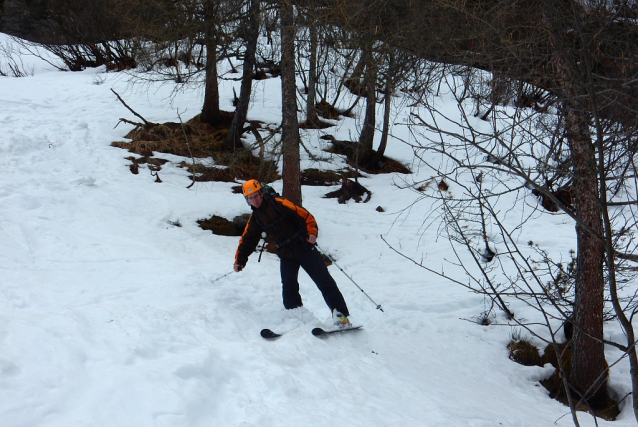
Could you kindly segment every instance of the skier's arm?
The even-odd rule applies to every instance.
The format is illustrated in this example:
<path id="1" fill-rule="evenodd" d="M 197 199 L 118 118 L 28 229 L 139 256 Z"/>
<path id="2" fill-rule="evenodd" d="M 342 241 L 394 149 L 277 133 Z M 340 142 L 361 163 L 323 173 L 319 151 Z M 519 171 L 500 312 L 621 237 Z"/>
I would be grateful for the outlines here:
<path id="1" fill-rule="evenodd" d="M 280 202 L 284 209 L 292 212 L 292 218 L 295 218 L 299 223 L 301 228 L 305 228 L 307 236 L 315 236 L 315 240 L 318 235 L 318 227 L 315 219 L 313 215 L 303 208 L 296 205 L 286 199 L 281 198 L 277 198 L 276 201 Z"/>
<path id="2" fill-rule="evenodd" d="M 262 230 L 254 219 L 252 214 L 247 223 L 239 242 L 238 248 L 235 255 L 234 270 L 238 272 L 246 265 L 248 258 L 255 250 L 261 238 L 261 234 Z"/>

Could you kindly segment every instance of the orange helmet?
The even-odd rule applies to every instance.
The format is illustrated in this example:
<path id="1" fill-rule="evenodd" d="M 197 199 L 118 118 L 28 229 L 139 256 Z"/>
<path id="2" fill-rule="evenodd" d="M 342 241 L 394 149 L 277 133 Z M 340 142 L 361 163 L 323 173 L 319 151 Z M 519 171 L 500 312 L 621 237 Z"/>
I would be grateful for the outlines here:
<path id="1" fill-rule="evenodd" d="M 260 184 L 257 180 L 252 179 L 247 181 L 242 185 L 242 187 L 243 195 L 246 196 L 250 195 L 262 189 L 261 185 Z"/>

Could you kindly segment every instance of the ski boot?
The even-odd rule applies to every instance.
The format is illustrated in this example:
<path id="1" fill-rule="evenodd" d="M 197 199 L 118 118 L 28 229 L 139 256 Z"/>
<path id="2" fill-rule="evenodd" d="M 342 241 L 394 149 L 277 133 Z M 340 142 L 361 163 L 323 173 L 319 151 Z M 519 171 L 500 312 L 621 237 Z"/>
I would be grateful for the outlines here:
<path id="1" fill-rule="evenodd" d="M 336 327 L 340 329 L 347 329 L 352 327 L 352 325 L 349 320 L 347 316 L 344 315 L 335 309 L 333 312 L 333 322 Z"/>

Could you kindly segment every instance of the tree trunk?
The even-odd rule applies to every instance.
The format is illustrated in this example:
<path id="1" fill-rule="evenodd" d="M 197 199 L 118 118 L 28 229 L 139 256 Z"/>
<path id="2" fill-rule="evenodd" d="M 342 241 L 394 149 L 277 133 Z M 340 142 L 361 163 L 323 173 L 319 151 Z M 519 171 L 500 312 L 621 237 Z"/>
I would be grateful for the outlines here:
<path id="1" fill-rule="evenodd" d="M 566 28 L 572 28 L 571 19 L 573 15 L 569 3 L 555 3 L 550 0 L 545 3 L 543 20 L 549 30 L 555 68 L 562 83 L 560 89 L 563 100 L 563 115 L 565 119 L 566 138 L 569 148 L 572 162 L 574 205 L 575 213 L 579 220 L 576 225 L 577 247 L 577 266 L 575 282 L 575 298 L 573 311 L 574 327 L 569 383 L 580 396 L 573 396 L 576 403 L 582 399 L 589 400 L 599 391 L 606 393 L 607 370 L 603 342 L 604 282 L 603 265 L 604 251 L 601 196 L 599 192 L 598 167 L 595 146 L 592 140 L 585 99 L 582 95 L 583 88 L 577 84 L 582 59 L 569 39 L 565 39 Z"/>
<path id="2" fill-rule="evenodd" d="M 389 134 L 390 119 L 392 95 L 394 89 L 393 85 L 394 71 L 395 68 L 394 63 L 394 55 L 390 54 L 390 58 L 388 70 L 388 74 L 386 77 L 386 83 L 384 93 L 384 116 L 380 143 L 374 158 L 374 167 L 382 167 L 381 163 L 383 160 L 384 154 L 387 146 L 387 142 Z"/>
<path id="3" fill-rule="evenodd" d="M 314 124 L 315 125 L 319 123 L 319 119 L 316 106 L 316 89 L 317 67 L 317 47 L 318 43 L 317 28 L 313 19 L 309 28 L 310 36 L 309 63 L 308 84 L 307 107 L 307 113 L 306 122 L 310 125 Z"/>
<path id="4" fill-rule="evenodd" d="M 365 65 L 364 82 L 366 97 L 366 105 L 365 116 L 359 140 L 361 148 L 359 155 L 358 163 L 365 164 L 369 161 L 372 153 L 376 122 L 376 68 L 374 64 L 374 60 L 371 43 L 367 43 L 363 53 L 365 60 Z"/>
<path id="5" fill-rule="evenodd" d="M 285 0 L 280 3 L 281 29 L 281 58 L 282 112 L 283 182 L 283 196 L 295 204 L 301 205 L 302 199 L 300 181 L 300 167 L 299 132 L 297 112 L 294 46 L 296 31 L 294 24 L 294 7 Z"/>
<path id="6" fill-rule="evenodd" d="M 219 105 L 219 95 L 217 65 L 217 34 L 216 30 L 217 2 L 213 0 L 207 0 L 205 4 L 205 24 L 207 29 L 205 37 L 206 51 L 205 78 L 205 83 L 204 102 L 200 118 L 201 122 L 209 124 L 213 126 L 218 126 L 222 121 Z"/>
<path id="7" fill-rule="evenodd" d="M 225 142 L 225 148 L 232 151 L 242 146 L 241 141 L 241 137 L 248 110 L 251 93 L 257 43 L 259 32 L 259 24 L 260 0 L 250 0 L 249 13 L 248 11 L 249 23 L 247 35 L 247 43 L 244 57 L 240 96 L 238 102 L 230 131 Z"/>
<path id="8" fill-rule="evenodd" d="M 565 115 L 567 130 L 567 137 L 573 161 L 574 187 L 576 215 L 583 221 L 576 224 L 577 244 L 577 266 L 575 292 L 574 315 L 575 328 L 572 346 L 572 358 L 570 378 L 571 385 L 586 399 L 590 398 L 599 390 L 606 391 L 605 386 L 607 377 L 603 342 L 604 281 L 603 270 L 604 245 L 599 239 L 602 234 L 602 215 L 598 192 L 597 163 L 589 129 L 583 110 L 577 108 L 571 101 L 567 101 Z"/>
<path id="9" fill-rule="evenodd" d="M 366 59 L 364 53 L 363 55 L 363 51 L 360 57 L 351 74 L 351 79 L 355 79 L 359 84 L 364 77 L 362 76 L 365 69 L 365 63 Z"/>

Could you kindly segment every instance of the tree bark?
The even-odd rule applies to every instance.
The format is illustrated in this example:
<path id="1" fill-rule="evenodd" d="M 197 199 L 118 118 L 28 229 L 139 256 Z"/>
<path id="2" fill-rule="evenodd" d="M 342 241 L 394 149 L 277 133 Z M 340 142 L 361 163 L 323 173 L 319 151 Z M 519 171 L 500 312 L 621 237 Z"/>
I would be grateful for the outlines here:
<path id="1" fill-rule="evenodd" d="M 282 136 L 283 158 L 283 196 L 297 205 L 301 205 L 302 199 L 300 180 L 300 168 L 299 129 L 297 113 L 294 45 L 296 30 L 294 23 L 294 6 L 285 0 L 280 2 L 281 30 L 281 65 L 282 73 L 281 77 L 282 93 Z"/>
<path id="2" fill-rule="evenodd" d="M 206 51 L 205 78 L 205 84 L 204 101 L 202 111 L 200 118 L 201 122 L 216 126 L 222 123 L 221 112 L 219 106 L 219 95 L 217 65 L 217 37 L 216 24 L 217 8 L 218 2 L 214 0 L 207 0 L 205 4 L 205 24 L 207 29 L 205 37 Z"/>
<path id="3" fill-rule="evenodd" d="M 259 32 L 259 24 L 260 0 L 250 0 L 250 4 L 248 13 L 249 19 L 248 31 L 246 36 L 247 40 L 246 48 L 244 56 L 243 70 L 240 95 L 230 130 L 225 143 L 225 148 L 231 151 L 242 146 L 241 141 L 241 137 L 248 110 L 251 93 L 254 68 L 256 62 L 255 57 Z"/>
<path id="4" fill-rule="evenodd" d="M 381 166 L 380 163 L 383 159 L 387 144 L 389 133 L 391 108 L 392 94 L 394 90 L 394 85 L 393 83 L 395 67 L 394 57 L 391 53 L 388 68 L 388 74 L 386 77 L 386 81 L 384 93 L 384 116 L 380 143 L 374 158 L 374 166 Z"/>
<path id="5" fill-rule="evenodd" d="M 589 125 L 587 103 L 582 84 L 578 86 L 579 72 L 583 60 L 571 41 L 566 36 L 568 29 L 578 27 L 572 23 L 572 13 L 569 1 L 560 3 L 547 0 L 543 20 L 549 31 L 556 73 L 562 83 L 559 89 L 563 103 L 563 115 L 565 119 L 566 140 L 569 147 L 572 162 L 574 209 L 579 220 L 576 224 L 577 250 L 577 266 L 575 282 L 575 297 L 573 313 L 574 323 L 574 335 L 572 339 L 572 353 L 569 380 L 571 386 L 579 395 L 574 401 L 589 400 L 599 391 L 606 392 L 607 370 L 603 344 L 604 282 L 603 266 L 605 251 L 603 236 L 603 218 L 596 151 Z"/>
<path id="6" fill-rule="evenodd" d="M 363 164 L 367 163 L 372 153 L 376 122 L 376 68 L 374 64 L 374 57 L 372 51 L 372 43 L 367 41 L 363 54 L 365 61 L 364 83 L 366 96 L 366 107 L 364 120 L 359 140 L 362 152 L 359 155 L 358 163 Z"/>
<path id="7" fill-rule="evenodd" d="M 603 341 L 604 284 L 603 269 L 604 246 L 600 239 L 602 235 L 602 214 L 599 200 L 596 157 L 584 111 L 573 106 L 567 101 L 566 121 L 568 142 L 573 159 L 574 188 L 576 213 L 583 223 L 576 224 L 577 244 L 577 266 L 574 309 L 574 317 L 575 329 L 572 346 L 572 358 L 570 378 L 571 385 L 586 399 L 590 398 L 599 390 L 605 390 L 607 376 Z"/>

